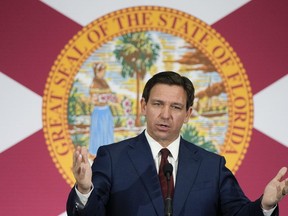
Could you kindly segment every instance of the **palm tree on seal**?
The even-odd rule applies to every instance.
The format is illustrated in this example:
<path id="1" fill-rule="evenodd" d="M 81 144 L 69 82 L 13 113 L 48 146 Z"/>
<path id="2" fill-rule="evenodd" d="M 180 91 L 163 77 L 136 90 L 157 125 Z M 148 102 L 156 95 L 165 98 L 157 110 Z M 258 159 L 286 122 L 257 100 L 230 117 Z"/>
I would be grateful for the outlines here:
<path id="1" fill-rule="evenodd" d="M 152 66 L 156 62 L 159 55 L 160 45 L 154 42 L 150 34 L 143 32 L 136 32 L 132 33 L 129 33 L 122 36 L 119 39 L 116 43 L 116 46 L 114 52 L 116 59 L 121 63 L 122 67 L 121 74 L 124 78 L 128 76 L 132 77 L 136 76 L 136 115 L 135 126 L 141 126 L 140 119 L 139 99 L 140 89 L 140 81 L 144 79 L 146 73 Z"/>

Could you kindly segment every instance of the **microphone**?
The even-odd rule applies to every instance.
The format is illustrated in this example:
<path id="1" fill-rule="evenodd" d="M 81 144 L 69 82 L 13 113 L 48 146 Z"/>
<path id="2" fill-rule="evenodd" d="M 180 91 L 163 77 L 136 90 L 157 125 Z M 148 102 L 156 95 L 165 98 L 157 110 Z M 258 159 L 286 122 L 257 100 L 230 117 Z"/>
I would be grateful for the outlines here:
<path id="1" fill-rule="evenodd" d="M 166 175 L 167 183 L 167 197 L 165 199 L 165 209 L 164 207 L 165 216 L 172 216 L 173 211 L 172 204 L 171 190 L 170 186 L 170 182 L 173 171 L 173 166 L 168 161 L 165 165 L 164 163 L 163 170 L 165 177 Z"/>

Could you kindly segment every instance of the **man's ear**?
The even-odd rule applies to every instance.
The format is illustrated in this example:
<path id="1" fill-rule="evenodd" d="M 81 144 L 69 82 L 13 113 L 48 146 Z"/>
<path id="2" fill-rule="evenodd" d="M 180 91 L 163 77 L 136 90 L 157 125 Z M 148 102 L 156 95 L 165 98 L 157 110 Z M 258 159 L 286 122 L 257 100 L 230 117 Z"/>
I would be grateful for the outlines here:
<path id="1" fill-rule="evenodd" d="M 187 123 L 189 120 L 192 114 L 193 109 L 192 106 L 190 106 L 186 113 L 186 117 L 185 118 L 184 123 Z"/>
<path id="2" fill-rule="evenodd" d="M 141 113 L 142 115 L 146 115 L 146 106 L 147 106 L 146 102 L 144 98 L 141 98 L 140 104 L 141 108 Z"/>

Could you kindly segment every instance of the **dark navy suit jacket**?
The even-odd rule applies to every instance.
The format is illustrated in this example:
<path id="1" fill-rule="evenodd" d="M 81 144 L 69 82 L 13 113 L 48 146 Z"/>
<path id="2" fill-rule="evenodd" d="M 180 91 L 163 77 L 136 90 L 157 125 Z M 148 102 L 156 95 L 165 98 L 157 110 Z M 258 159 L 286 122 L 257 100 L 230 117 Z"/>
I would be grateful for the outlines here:
<path id="1" fill-rule="evenodd" d="M 164 216 L 164 202 L 162 196 L 157 172 L 150 148 L 144 133 L 139 136 L 117 143 L 100 147 L 98 151 L 97 156 L 92 166 L 94 189 L 91 194 L 86 205 L 82 208 L 74 188 L 70 192 L 67 203 L 67 212 L 69 216 L 75 215 L 100 216 Z M 253 203 L 245 196 L 238 184 L 234 176 L 225 166 L 225 159 L 221 156 L 209 152 L 181 138 L 180 144 L 177 175 L 173 203 L 173 216 L 259 216 L 263 216 L 261 205 L 261 197 Z M 278 215 L 278 207 L 273 215 Z"/>

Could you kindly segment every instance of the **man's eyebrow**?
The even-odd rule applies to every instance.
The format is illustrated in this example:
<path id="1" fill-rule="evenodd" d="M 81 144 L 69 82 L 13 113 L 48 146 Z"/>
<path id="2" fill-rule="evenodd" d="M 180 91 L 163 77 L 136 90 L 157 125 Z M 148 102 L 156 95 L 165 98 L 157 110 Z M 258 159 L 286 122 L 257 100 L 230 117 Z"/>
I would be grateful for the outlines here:
<path id="1" fill-rule="evenodd" d="M 154 102 L 165 102 L 163 100 L 155 98 L 151 98 L 151 101 Z"/>
<path id="2" fill-rule="evenodd" d="M 175 105 L 183 107 L 184 105 L 184 104 L 176 102 L 171 104 L 174 105 Z"/>
<path id="3" fill-rule="evenodd" d="M 166 102 L 160 99 L 154 98 L 153 100 L 151 97 L 151 102 L 157 102 L 164 103 Z M 186 105 L 178 102 L 172 102 L 171 105 L 181 106 L 182 107 Z"/>

